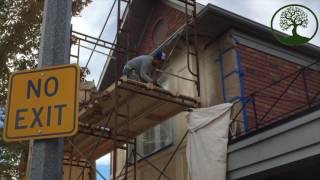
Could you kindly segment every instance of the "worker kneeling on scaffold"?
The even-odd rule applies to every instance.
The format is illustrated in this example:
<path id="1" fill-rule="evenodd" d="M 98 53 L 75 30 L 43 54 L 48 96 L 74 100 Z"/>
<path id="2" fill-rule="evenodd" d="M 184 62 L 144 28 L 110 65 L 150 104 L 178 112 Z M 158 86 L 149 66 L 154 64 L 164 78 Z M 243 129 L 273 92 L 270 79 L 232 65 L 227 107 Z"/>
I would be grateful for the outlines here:
<path id="1" fill-rule="evenodd" d="M 153 55 L 144 55 L 138 56 L 128 61 L 123 70 L 123 75 L 125 75 L 130 79 L 139 81 L 147 83 L 152 83 L 156 85 L 158 85 L 157 81 L 152 78 L 152 73 L 164 63 L 166 59 L 166 55 L 163 51 L 159 51 Z"/>

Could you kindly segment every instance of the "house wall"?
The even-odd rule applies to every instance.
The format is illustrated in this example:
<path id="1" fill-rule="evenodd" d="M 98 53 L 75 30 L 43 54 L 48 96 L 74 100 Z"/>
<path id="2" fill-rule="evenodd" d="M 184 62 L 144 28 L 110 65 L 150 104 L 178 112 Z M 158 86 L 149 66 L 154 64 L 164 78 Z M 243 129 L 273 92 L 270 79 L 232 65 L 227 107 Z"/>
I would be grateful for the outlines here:
<path id="1" fill-rule="evenodd" d="M 153 41 L 153 37 L 154 31 L 159 20 L 164 20 L 164 25 L 163 30 L 166 31 L 164 38 L 162 38 L 162 42 L 164 41 L 180 28 L 185 22 L 185 17 L 184 13 L 160 1 L 158 1 L 155 5 L 151 15 L 149 18 L 149 22 L 147 24 L 145 28 L 144 35 L 140 43 L 139 52 L 142 54 L 146 53 L 150 53 L 160 45 L 161 44 L 158 44 Z"/>
<path id="2" fill-rule="evenodd" d="M 223 103 L 223 100 L 221 87 L 220 64 L 216 60 L 219 56 L 219 52 L 228 47 L 232 46 L 231 35 L 227 33 L 216 41 L 212 42 L 208 45 L 210 38 L 203 38 L 199 39 L 198 50 L 199 48 L 201 89 L 201 98 L 200 98 L 202 106 L 205 107 Z M 159 152 L 148 157 L 148 161 L 152 162 L 157 168 L 161 169 L 165 166 L 173 152 L 187 130 L 187 121 L 186 117 L 187 113 L 183 112 L 171 118 L 174 128 L 174 142 L 172 146 L 162 150 Z M 187 54 L 184 40 L 180 40 L 173 52 L 169 61 L 162 70 L 190 79 L 196 79 L 188 70 L 186 59 Z M 195 83 L 164 74 L 159 77 L 159 81 L 164 88 L 174 93 L 177 93 L 197 98 L 198 95 Z M 188 180 L 186 154 L 186 138 L 185 140 L 165 172 L 170 178 L 177 180 Z M 142 180 L 146 180 L 153 179 L 161 174 L 145 161 L 141 160 L 137 165 L 137 179 Z M 232 51 L 223 55 L 225 61 L 227 61 L 225 68 L 230 69 L 235 66 L 235 53 Z M 119 173 L 122 168 L 126 159 L 121 154 L 118 158 L 118 167 Z M 226 83 L 226 87 L 234 88 L 239 86 L 235 85 L 238 80 L 235 77 L 234 82 L 230 81 Z M 191 58 L 191 70 L 196 72 L 195 59 Z M 238 92 L 234 91 L 236 96 Z M 129 173 L 131 178 L 132 174 L 133 173 Z M 230 96 L 234 94 L 229 93 Z M 132 172 L 132 168 L 129 169 Z"/>
<path id="3" fill-rule="evenodd" d="M 312 99 L 320 88 L 320 74 L 318 70 L 314 69 L 307 69 L 305 73 L 301 73 L 295 81 L 294 79 L 297 73 L 292 75 L 288 78 L 264 90 L 260 93 L 256 93 L 255 100 L 258 123 L 264 125 L 271 123 L 292 115 L 290 112 L 297 113 L 294 110 L 306 105 L 308 101 L 306 93 L 308 91 L 309 99 Z M 244 90 L 245 96 L 248 96 L 254 92 L 266 87 L 295 72 L 301 69 L 303 66 L 278 56 L 273 55 L 239 43 L 238 48 L 240 52 L 241 62 L 244 74 Z M 247 108 L 250 128 L 254 127 L 256 124 L 254 117 L 253 106 L 250 102 Z M 259 121 L 272 106 L 276 100 L 283 92 L 284 93 L 283 97 L 279 101 L 265 117 L 263 121 Z M 306 82 L 306 88 L 302 77 L 305 76 Z M 292 81 L 293 82 L 291 88 L 290 86 L 286 92 L 286 89 Z M 318 97 L 314 100 L 320 99 Z"/>
<path id="4" fill-rule="evenodd" d="M 201 103 L 202 107 L 207 107 L 225 102 L 229 102 L 236 97 L 241 97 L 241 89 L 240 78 L 242 75 L 243 81 L 243 97 L 247 96 L 256 90 L 260 89 L 301 68 L 302 65 L 277 56 L 270 53 L 267 53 L 240 43 L 237 45 L 231 30 L 212 42 L 211 38 L 201 37 L 198 45 L 200 65 Z M 172 118 L 174 125 L 174 145 L 148 157 L 148 161 L 152 162 L 157 168 L 162 169 L 165 165 L 186 131 L 187 127 L 185 113 L 182 113 Z M 171 73 L 191 79 L 196 79 L 188 71 L 186 59 L 186 52 L 184 40 L 180 40 L 171 57 L 164 70 Z M 195 84 L 191 82 L 167 75 L 162 75 L 159 79 L 164 88 L 173 92 L 193 97 L 197 97 L 198 95 Z M 185 153 L 186 141 L 185 141 L 164 173 L 173 179 L 184 180 L 188 178 L 187 172 L 187 166 Z M 152 35 L 152 27 L 157 17 L 155 12 L 165 12 L 155 9 L 146 29 L 140 48 L 141 52 L 151 52 L 159 46 L 153 44 Z M 137 179 L 152 179 L 161 174 L 145 161 L 141 160 L 137 165 Z M 314 96 L 320 88 L 320 77 L 318 73 L 315 69 L 309 69 L 306 74 L 308 78 L 309 90 L 310 96 Z M 304 85 L 301 79 L 298 78 L 297 83 L 293 85 L 294 89 L 289 89 L 288 94 L 283 98 L 302 101 L 305 100 L 304 91 Z M 271 113 L 269 118 L 294 108 L 302 104 L 284 101 L 279 103 Z M 274 98 L 257 99 L 260 102 L 257 102 L 258 116 L 260 116 L 274 103 Z M 271 89 L 267 93 L 276 96 L 287 86 L 290 81 L 285 81 L 284 85 Z M 234 126 L 235 131 L 243 131 L 243 114 L 239 114 L 238 121 L 235 121 Z M 253 113 L 253 108 L 250 103 L 246 109 L 248 113 L 249 123 L 249 128 L 254 126 Z M 123 166 L 125 161 L 125 157 L 123 154 L 118 157 L 118 167 L 119 173 Z M 233 73 L 222 81 L 222 70 L 224 75 L 228 74 L 234 71 L 239 71 L 243 69 L 243 73 Z M 195 60 L 191 58 L 191 71 L 196 72 Z M 234 112 L 238 112 L 242 106 L 241 102 L 234 105 Z M 156 8 L 171 10 L 171 7 L 162 4 Z M 237 57 L 240 62 L 240 67 L 237 61 Z M 221 87 L 224 82 L 224 89 Z M 132 176 L 131 172 L 128 177 Z M 228 51 L 224 50 L 231 49 Z"/>
<path id="5" fill-rule="evenodd" d="M 233 98 L 241 95 L 240 78 L 241 74 L 234 73 L 224 80 L 226 101 L 223 97 L 222 80 L 221 74 L 223 69 L 225 75 L 240 68 L 237 63 L 237 51 L 239 52 L 240 60 L 240 67 L 243 71 L 243 88 L 244 96 L 248 96 L 255 90 L 260 89 L 301 68 L 302 65 L 274 55 L 247 46 L 243 44 L 236 45 L 232 32 L 228 32 L 213 42 L 208 38 L 200 38 L 198 46 L 199 48 L 200 70 L 201 90 L 201 103 L 203 107 L 210 106 L 228 101 Z M 186 131 L 187 127 L 185 113 L 182 113 L 172 118 L 174 122 L 175 137 L 174 145 L 151 156 L 147 159 L 160 169 L 164 167 L 170 156 Z M 175 49 L 170 59 L 164 70 L 187 78 L 194 79 L 187 69 L 185 43 L 182 39 Z M 193 97 L 197 97 L 196 87 L 192 82 L 188 82 L 171 76 L 164 75 L 159 79 L 168 90 Z M 170 177 L 178 180 L 187 178 L 187 166 L 185 152 L 186 142 L 184 142 L 165 173 Z M 310 96 L 314 96 L 320 88 L 320 77 L 317 69 L 309 69 L 305 74 L 308 79 L 309 91 Z M 160 173 L 143 160 L 138 163 L 137 175 L 140 180 L 153 178 L 158 176 Z M 289 89 L 288 94 L 283 97 L 289 99 L 304 101 L 305 99 L 303 80 L 298 78 L 297 83 L 293 85 L 294 89 Z M 272 112 L 270 116 L 275 116 L 296 107 L 301 104 L 284 101 L 279 103 L 279 106 L 275 106 L 275 112 Z M 262 113 L 274 102 L 274 98 L 269 99 L 264 99 L 257 103 L 258 110 Z M 253 110 L 250 103 L 247 108 L 249 120 L 249 127 L 253 127 Z M 241 113 L 239 119 L 234 126 L 237 131 L 243 131 L 243 116 Z M 281 88 L 284 89 L 286 85 L 282 85 L 271 90 L 267 94 L 279 95 Z M 237 112 L 243 106 L 239 103 L 234 106 L 234 111 Z M 192 63 L 192 71 L 196 71 L 195 63 Z M 220 58 L 223 62 L 223 68 L 220 61 L 216 61 Z M 288 80 L 284 82 L 287 86 L 290 81 Z M 230 47 L 231 51 L 224 51 Z M 193 58 L 190 62 L 194 62 Z"/>
<path id="6" fill-rule="evenodd" d="M 186 121 L 185 117 L 186 113 L 182 113 L 172 118 L 174 123 L 175 128 L 174 145 L 155 154 L 146 159 L 153 164 L 153 165 L 159 169 L 163 169 L 165 166 L 176 147 L 177 143 L 180 141 L 186 130 Z M 176 154 L 174 158 L 169 165 L 167 169 L 164 173 L 172 179 L 179 180 L 183 180 L 187 179 L 187 166 L 185 153 L 185 149 L 186 139 L 183 144 Z M 137 164 L 137 179 L 142 180 L 148 180 L 157 178 L 161 174 L 145 160 L 140 160 Z M 133 179 L 132 166 L 129 170 L 129 179 Z M 167 179 L 162 177 L 161 179 Z"/>
<path id="7" fill-rule="evenodd" d="M 200 48 L 200 69 L 201 75 L 200 77 L 202 94 L 201 97 L 202 106 L 206 107 L 218 104 L 225 102 L 230 102 L 230 103 L 240 100 L 236 98 L 241 96 L 240 85 L 240 73 L 231 73 L 234 72 L 239 72 L 239 67 L 237 61 L 237 51 L 235 47 L 235 42 L 233 38 L 233 32 L 229 31 L 221 36 L 221 37 L 213 41 L 210 39 L 203 40 L 203 44 Z M 243 130 L 243 118 L 241 113 L 233 124 L 234 133 L 238 132 Z M 236 112 L 241 109 L 242 105 L 241 103 L 237 103 L 233 106 L 233 110 Z M 223 81 L 223 76 L 225 76 Z M 231 74 L 228 76 L 226 75 Z"/>
<path id="8" fill-rule="evenodd" d="M 200 70 L 201 92 L 201 98 L 202 106 L 206 107 L 218 104 L 225 102 L 230 102 L 229 100 L 235 97 L 240 95 L 239 75 L 235 73 L 231 74 L 228 78 L 225 78 L 223 83 L 222 77 L 222 73 L 225 75 L 237 69 L 236 52 L 234 48 L 231 48 L 235 45 L 232 39 L 232 34 L 229 32 L 223 35 L 215 41 L 211 42 L 211 39 L 203 39 L 203 44 L 200 48 L 199 56 L 200 62 Z M 223 90 L 225 94 L 226 98 L 224 101 L 223 94 Z M 221 87 L 224 82 L 224 89 Z M 227 49 L 231 49 L 227 51 Z"/>
<path id="9" fill-rule="evenodd" d="M 174 128 L 174 144 L 170 147 L 155 154 L 148 158 L 148 161 L 152 162 L 154 165 L 160 169 L 162 169 L 170 158 L 170 156 L 185 133 L 187 128 L 186 121 L 186 114 L 187 113 L 183 112 L 171 118 Z M 186 60 L 185 45 L 182 40 L 177 46 L 171 57 L 169 62 L 165 65 L 164 70 L 171 73 L 191 79 L 196 79 L 188 72 Z M 192 97 L 196 97 L 196 87 L 194 83 L 189 81 L 184 80 L 164 74 L 160 76 L 159 80 L 164 89 L 170 90 L 171 92 L 186 95 Z M 165 174 L 174 179 L 178 180 L 182 180 L 186 179 L 187 169 L 186 163 L 185 148 L 186 140 L 165 172 Z M 161 174 L 152 167 L 145 161 L 141 160 L 137 166 L 137 179 L 142 180 L 148 180 L 156 177 Z M 124 165 L 125 159 L 123 155 L 118 156 L 119 165 L 118 166 L 118 171 Z M 130 177 L 132 174 L 130 172 Z"/>

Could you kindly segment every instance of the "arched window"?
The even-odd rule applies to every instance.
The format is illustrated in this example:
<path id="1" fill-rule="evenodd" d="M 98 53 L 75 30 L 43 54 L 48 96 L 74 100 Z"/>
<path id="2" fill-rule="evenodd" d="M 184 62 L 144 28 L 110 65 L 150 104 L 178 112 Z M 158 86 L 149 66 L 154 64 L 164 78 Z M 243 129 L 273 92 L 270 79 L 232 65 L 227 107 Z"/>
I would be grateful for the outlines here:
<path id="1" fill-rule="evenodd" d="M 166 20 L 162 18 L 158 20 L 153 28 L 152 35 L 152 39 L 154 44 L 157 45 L 161 44 L 165 39 L 167 37 L 168 29 L 168 24 Z"/>

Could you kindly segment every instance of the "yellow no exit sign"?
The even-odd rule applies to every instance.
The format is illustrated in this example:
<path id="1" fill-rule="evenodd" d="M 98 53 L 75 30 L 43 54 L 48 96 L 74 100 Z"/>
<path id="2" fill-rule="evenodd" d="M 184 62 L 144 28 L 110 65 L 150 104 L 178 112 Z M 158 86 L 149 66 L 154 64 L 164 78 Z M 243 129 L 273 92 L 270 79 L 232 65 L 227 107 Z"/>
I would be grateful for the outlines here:
<path id="1" fill-rule="evenodd" d="M 6 120 L 4 124 L 4 132 L 3 136 L 6 141 L 15 141 L 35 139 L 42 139 L 69 136 L 73 135 L 77 132 L 78 122 L 78 103 L 80 74 L 79 65 L 64 65 L 62 66 L 55 66 L 48 68 L 39 69 L 31 71 L 25 71 L 13 73 L 10 78 Z"/>

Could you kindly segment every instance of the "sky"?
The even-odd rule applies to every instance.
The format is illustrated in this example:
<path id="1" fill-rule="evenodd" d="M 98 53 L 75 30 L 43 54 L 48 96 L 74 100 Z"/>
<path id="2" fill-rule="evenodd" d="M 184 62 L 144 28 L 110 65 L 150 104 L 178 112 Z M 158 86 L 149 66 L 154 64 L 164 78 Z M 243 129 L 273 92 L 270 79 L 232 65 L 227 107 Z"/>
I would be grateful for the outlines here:
<path id="1" fill-rule="evenodd" d="M 317 16 L 320 21 L 320 0 L 197 0 L 197 2 L 204 4 L 210 3 L 217 6 L 252 20 L 270 27 L 271 18 L 276 11 L 282 7 L 289 4 L 299 4 L 310 8 Z M 82 11 L 81 16 L 72 19 L 73 30 L 87 34 L 94 37 L 98 37 L 105 21 L 109 11 L 113 2 L 112 0 L 94 0 L 91 4 Z M 89 80 L 94 80 L 97 85 L 103 67 L 107 60 L 107 56 L 96 53 L 95 52 L 88 66 L 92 73 L 86 78 Z M 106 27 L 107 27 L 103 33 L 101 39 L 113 42 L 116 29 L 116 11 L 113 11 L 109 22 Z M 97 161 L 97 168 L 105 177 L 109 176 L 110 166 L 110 155 L 107 155 Z M 80 65 L 84 65 L 87 61 L 91 51 L 81 48 L 80 53 Z M 320 30 L 310 43 L 320 46 Z M 96 48 L 99 50 L 108 53 L 107 49 Z M 72 52 L 75 53 L 77 49 L 73 48 Z M 91 46 L 87 44 L 83 44 L 86 46 Z M 103 178 L 101 178 L 97 175 L 99 180 Z"/>
<path id="2" fill-rule="evenodd" d="M 111 178 L 109 178 L 110 174 L 110 154 L 108 154 L 104 156 L 96 161 L 97 169 L 104 177 L 105 178 L 108 180 Z M 97 180 L 103 180 L 103 178 L 99 175 L 97 173 Z"/>

